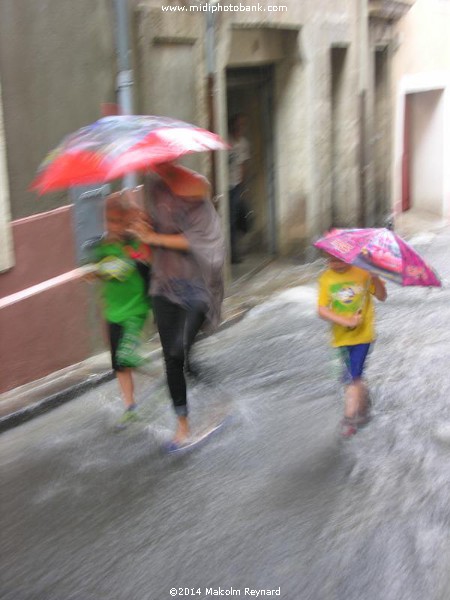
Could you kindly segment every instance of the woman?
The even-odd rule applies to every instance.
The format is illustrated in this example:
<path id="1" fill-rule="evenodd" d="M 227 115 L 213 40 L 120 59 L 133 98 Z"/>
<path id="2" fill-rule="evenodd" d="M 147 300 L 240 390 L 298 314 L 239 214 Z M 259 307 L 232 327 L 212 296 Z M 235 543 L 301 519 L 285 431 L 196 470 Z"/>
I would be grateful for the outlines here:
<path id="1" fill-rule="evenodd" d="M 183 444 L 189 436 L 188 412 L 186 390 L 185 368 L 188 353 L 201 327 L 211 331 L 218 327 L 223 296 L 223 269 L 225 254 L 225 246 L 218 216 L 210 200 L 210 186 L 206 179 L 193 171 L 172 163 L 166 163 L 153 168 L 160 177 L 151 180 L 149 192 L 149 210 L 152 227 L 142 221 L 134 230 L 144 243 L 151 245 L 153 250 L 152 277 L 150 292 L 166 365 L 167 382 L 178 421 L 177 429 L 171 444 L 175 448 Z"/>

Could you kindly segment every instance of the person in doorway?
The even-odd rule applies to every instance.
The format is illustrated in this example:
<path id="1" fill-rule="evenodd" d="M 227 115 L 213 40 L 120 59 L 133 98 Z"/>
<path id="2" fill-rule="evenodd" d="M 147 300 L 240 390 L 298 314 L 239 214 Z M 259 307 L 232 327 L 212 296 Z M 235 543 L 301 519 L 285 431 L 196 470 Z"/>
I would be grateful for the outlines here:
<path id="1" fill-rule="evenodd" d="M 358 428 L 370 419 L 368 390 L 363 378 L 364 364 L 370 348 L 375 339 L 373 295 L 380 301 L 385 301 L 387 294 L 385 284 L 379 277 L 361 269 L 347 264 L 330 255 L 327 255 L 328 268 L 319 278 L 318 313 L 320 317 L 332 323 L 332 346 L 337 348 L 344 366 L 345 401 L 344 418 L 342 424 L 342 436 L 348 437 L 356 433 Z"/>
<path id="2" fill-rule="evenodd" d="M 229 216 L 230 230 L 231 262 L 235 264 L 242 262 L 238 247 L 238 242 L 239 222 L 242 197 L 245 191 L 245 184 L 248 174 L 248 166 L 250 158 L 250 146 L 248 141 L 244 134 L 246 127 L 246 118 L 244 114 L 238 113 L 233 116 L 230 120 L 229 127 L 229 142 L 230 146 L 229 155 Z"/>
<path id="3" fill-rule="evenodd" d="M 135 234 L 145 243 L 152 247 L 153 257 L 150 293 L 165 360 L 168 387 L 177 419 L 177 428 L 170 445 L 173 450 L 183 445 L 190 436 L 187 400 L 185 370 L 188 366 L 189 352 L 200 329 L 212 331 L 219 325 L 223 294 L 223 272 L 225 249 L 219 218 L 210 199 L 210 187 L 208 181 L 197 173 L 172 162 L 152 167 L 157 175 L 148 182 L 148 197 L 151 226 L 143 221 L 133 229 Z"/>
<path id="4" fill-rule="evenodd" d="M 151 253 L 149 247 L 129 235 L 129 229 L 140 213 L 123 192 L 110 195 L 106 200 L 105 212 L 106 232 L 101 239 L 89 245 L 90 260 L 94 265 L 94 276 L 100 280 L 103 312 L 107 323 L 111 353 L 112 367 L 118 381 L 126 411 L 116 425 L 121 429 L 139 418 L 137 414 L 132 371 L 143 363 L 143 357 L 138 353 L 143 328 L 149 312 L 150 304 L 148 293 L 148 276 Z"/>

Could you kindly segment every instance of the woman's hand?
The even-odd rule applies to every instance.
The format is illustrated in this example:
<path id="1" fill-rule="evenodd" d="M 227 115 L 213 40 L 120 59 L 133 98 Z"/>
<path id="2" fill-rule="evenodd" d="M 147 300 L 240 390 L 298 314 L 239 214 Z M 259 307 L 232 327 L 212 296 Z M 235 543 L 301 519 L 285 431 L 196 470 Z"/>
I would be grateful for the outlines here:
<path id="1" fill-rule="evenodd" d="M 144 243 L 153 246 L 174 250 L 187 251 L 189 250 L 189 242 L 185 235 L 181 233 L 177 234 L 164 234 L 156 233 L 151 226 L 151 225 L 143 221 L 136 221 L 129 230 L 135 236 Z"/>
<path id="2" fill-rule="evenodd" d="M 155 240 L 157 235 L 152 227 L 148 221 L 141 219 L 136 219 L 129 225 L 128 230 L 133 235 L 138 239 L 144 243 L 150 245 L 156 245 Z"/>

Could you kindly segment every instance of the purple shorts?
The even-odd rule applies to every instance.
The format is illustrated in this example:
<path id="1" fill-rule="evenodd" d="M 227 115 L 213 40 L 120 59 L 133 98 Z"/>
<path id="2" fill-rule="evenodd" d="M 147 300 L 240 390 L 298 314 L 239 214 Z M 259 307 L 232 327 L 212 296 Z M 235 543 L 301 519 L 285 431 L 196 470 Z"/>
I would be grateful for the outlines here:
<path id="1" fill-rule="evenodd" d="M 338 352 L 344 365 L 343 383 L 349 383 L 362 377 L 366 358 L 372 344 L 368 343 L 366 344 L 361 344 L 346 346 L 337 347 Z"/>

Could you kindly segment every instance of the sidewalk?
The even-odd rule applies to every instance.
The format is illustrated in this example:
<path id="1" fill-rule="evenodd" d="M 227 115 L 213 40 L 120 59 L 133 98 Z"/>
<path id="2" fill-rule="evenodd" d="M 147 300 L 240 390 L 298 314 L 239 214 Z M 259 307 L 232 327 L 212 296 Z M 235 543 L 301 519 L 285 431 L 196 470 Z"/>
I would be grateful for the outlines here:
<path id="1" fill-rule="evenodd" d="M 66 402 L 97 386 L 114 378 L 110 363 L 110 353 L 107 351 L 38 380 L 7 392 L 0 395 L 0 433 L 26 421 Z M 276 291 L 300 285 L 315 278 L 322 267 L 320 261 L 303 265 L 294 264 L 286 260 L 276 260 L 260 269 L 256 268 L 233 282 L 227 291 L 223 307 L 223 320 L 219 329 L 227 328 L 241 319 L 248 310 L 263 302 Z M 156 356 L 161 352 L 158 335 L 154 334 L 144 345 L 144 354 Z"/>
<path id="2" fill-rule="evenodd" d="M 43 413 L 72 399 L 90 389 L 114 378 L 110 365 L 110 355 L 108 351 L 45 377 L 0 395 L 0 433 Z M 278 259 L 260 269 L 256 268 L 245 275 L 235 280 L 228 290 L 223 307 L 223 320 L 219 329 L 226 328 L 237 322 L 253 307 L 264 302 L 275 292 L 307 283 L 316 279 L 323 264 L 320 260 L 306 264 L 296 264 L 286 259 Z M 410 211 L 396 219 L 396 231 L 405 238 L 427 245 L 441 231 L 449 226 L 446 222 L 432 215 Z M 145 353 L 156 355 L 161 351 L 157 333 L 145 345 Z"/>

